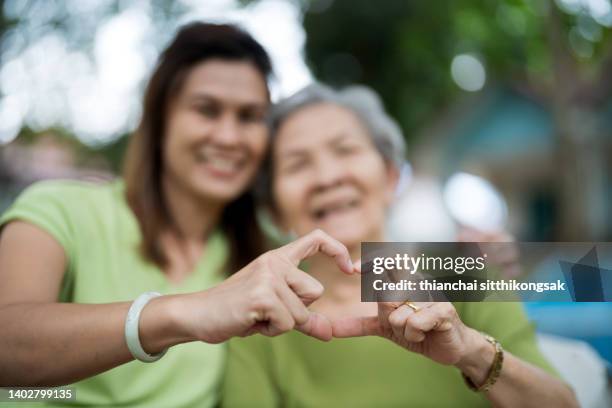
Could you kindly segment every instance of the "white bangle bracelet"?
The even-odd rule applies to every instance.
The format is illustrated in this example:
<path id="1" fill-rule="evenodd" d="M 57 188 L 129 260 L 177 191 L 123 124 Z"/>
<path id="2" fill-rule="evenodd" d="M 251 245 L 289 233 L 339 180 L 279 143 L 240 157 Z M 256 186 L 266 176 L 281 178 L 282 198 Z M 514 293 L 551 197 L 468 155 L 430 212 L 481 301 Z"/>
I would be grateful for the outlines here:
<path id="1" fill-rule="evenodd" d="M 146 353 L 142 347 L 139 337 L 139 321 L 142 310 L 151 299 L 161 296 L 161 294 L 156 292 L 146 292 L 139 296 L 132 304 L 128 312 L 125 323 L 125 339 L 130 352 L 134 358 L 143 362 L 154 362 L 158 360 L 166 353 L 167 349 L 164 350 L 157 354 L 153 355 Z"/>

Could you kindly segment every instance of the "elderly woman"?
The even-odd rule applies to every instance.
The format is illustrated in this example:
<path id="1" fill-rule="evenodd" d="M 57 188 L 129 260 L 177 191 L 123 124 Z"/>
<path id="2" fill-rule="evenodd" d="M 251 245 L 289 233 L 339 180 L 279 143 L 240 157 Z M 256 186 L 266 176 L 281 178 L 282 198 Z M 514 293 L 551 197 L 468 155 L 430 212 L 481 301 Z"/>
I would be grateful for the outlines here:
<path id="1" fill-rule="evenodd" d="M 310 307 L 332 319 L 334 337 L 342 337 L 325 344 L 294 331 L 275 338 L 252 337 L 232 340 L 223 398 L 224 406 L 307 406 L 320 407 L 343 406 L 454 406 L 471 407 L 492 405 L 513 407 L 576 406 L 572 391 L 556 375 L 537 348 L 533 331 L 519 303 L 464 303 L 460 304 L 425 302 L 413 304 L 360 302 L 360 277 L 341 274 L 328 258 L 315 256 L 307 266 L 311 274 L 325 286 L 325 295 Z M 281 228 L 298 236 L 320 228 L 348 247 L 353 259 L 359 259 L 361 241 L 385 241 L 385 214 L 393 200 L 399 165 L 403 162 L 404 146 L 399 128 L 385 113 L 378 98 L 368 89 L 353 87 L 339 92 L 314 84 L 282 102 L 275 109 L 272 122 L 273 138 L 264 183 L 269 207 Z"/>

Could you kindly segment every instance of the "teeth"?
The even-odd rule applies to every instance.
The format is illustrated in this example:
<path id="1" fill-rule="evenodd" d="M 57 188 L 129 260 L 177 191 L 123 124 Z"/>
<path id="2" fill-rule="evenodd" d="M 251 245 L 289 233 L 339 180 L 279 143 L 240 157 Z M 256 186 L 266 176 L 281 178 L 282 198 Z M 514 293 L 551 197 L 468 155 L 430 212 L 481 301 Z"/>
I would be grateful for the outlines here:
<path id="1" fill-rule="evenodd" d="M 332 213 L 337 211 L 341 211 L 357 207 L 359 201 L 355 199 L 341 203 L 337 205 L 327 207 L 315 210 L 313 214 L 316 219 L 321 219 Z"/>
<path id="2" fill-rule="evenodd" d="M 231 159 L 223 158 L 216 156 L 212 156 L 208 154 L 205 150 L 200 150 L 197 154 L 198 159 L 206 162 L 212 166 L 222 171 L 227 172 L 235 171 L 239 166 L 239 161 Z"/>
<path id="3" fill-rule="evenodd" d="M 222 171 L 233 171 L 237 168 L 236 163 L 224 159 L 216 158 L 208 158 L 208 163 Z"/>

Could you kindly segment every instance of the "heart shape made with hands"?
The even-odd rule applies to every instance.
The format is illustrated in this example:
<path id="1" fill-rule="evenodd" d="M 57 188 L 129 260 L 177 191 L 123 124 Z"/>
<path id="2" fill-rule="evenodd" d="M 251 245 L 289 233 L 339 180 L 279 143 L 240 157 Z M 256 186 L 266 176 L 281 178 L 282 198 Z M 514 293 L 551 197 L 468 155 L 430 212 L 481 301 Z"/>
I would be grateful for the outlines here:
<path id="1" fill-rule="evenodd" d="M 316 254 L 325 254 L 334 260 L 340 270 L 347 275 L 352 275 L 360 272 L 360 267 L 352 262 L 348 250 L 344 245 L 321 230 L 316 230 L 288 244 L 264 254 L 265 259 L 258 263 L 264 267 L 255 266 L 255 273 L 259 272 L 264 281 L 265 277 L 276 276 L 282 276 L 283 284 L 271 283 L 275 289 L 272 297 L 277 300 L 272 307 L 265 308 L 252 311 L 253 319 L 257 323 L 251 327 L 247 334 L 260 333 L 269 336 L 273 336 L 294 328 L 308 335 L 324 341 L 331 340 L 333 333 L 333 326 L 331 320 L 321 313 L 313 312 L 308 309 L 311 304 L 321 297 L 324 289 L 321 283 L 307 273 L 299 269 L 298 265 L 304 260 Z M 293 322 L 289 328 L 289 321 Z M 270 286 L 269 282 L 264 285 Z"/>
<path id="2" fill-rule="evenodd" d="M 272 255 L 274 259 L 283 259 L 288 265 L 287 270 L 293 270 L 285 274 L 285 280 L 292 291 L 307 308 L 321 296 L 323 289 L 318 281 L 306 273 L 297 268 L 301 261 L 316 254 L 321 253 L 333 258 L 340 270 L 348 275 L 361 273 L 361 264 L 360 260 L 353 263 L 345 246 L 322 231 L 316 230 L 274 251 Z M 411 309 L 402 307 L 403 302 L 387 302 L 378 304 L 378 315 L 330 319 L 326 314 L 308 309 L 309 313 L 305 323 L 295 324 L 295 329 L 305 334 L 323 341 L 328 341 L 335 337 L 353 337 L 375 335 L 392 338 L 384 335 L 388 332 L 388 318 L 399 309 L 401 313 Z M 285 305 L 291 308 L 291 296 L 285 296 Z M 268 333 L 257 326 L 253 331 Z M 274 322 L 266 321 L 261 324 L 269 324 Z M 320 286 L 317 291 L 316 286 Z"/>
<path id="3" fill-rule="evenodd" d="M 323 288 L 319 282 L 311 276 L 298 268 L 299 262 L 318 253 L 322 253 L 334 259 L 339 269 L 348 275 L 361 273 L 360 262 L 353 263 L 345 246 L 322 231 L 315 231 L 271 252 L 269 263 L 269 267 L 276 270 L 283 270 L 283 276 L 286 283 L 280 296 L 285 308 L 293 315 L 296 330 L 310 336 L 327 342 L 335 337 L 339 338 L 367 336 L 382 336 L 410 350 L 421 353 L 443 364 L 452 364 L 457 357 L 461 355 L 462 339 L 465 327 L 459 318 L 453 305 L 447 302 L 419 302 L 417 311 L 402 302 L 379 302 L 377 315 L 343 317 L 331 319 L 323 313 L 306 309 L 323 295 Z M 265 316 L 260 319 L 255 331 L 268 335 L 280 334 L 288 329 L 283 329 L 282 318 Z"/>

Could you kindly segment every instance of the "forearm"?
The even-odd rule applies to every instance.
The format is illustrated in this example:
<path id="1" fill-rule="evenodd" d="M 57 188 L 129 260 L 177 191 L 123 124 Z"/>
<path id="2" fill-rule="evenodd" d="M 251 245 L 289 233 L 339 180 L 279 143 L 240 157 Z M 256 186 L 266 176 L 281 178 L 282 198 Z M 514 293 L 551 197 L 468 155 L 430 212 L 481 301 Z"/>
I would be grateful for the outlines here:
<path id="1" fill-rule="evenodd" d="M 517 406 L 538 408 L 544 406 L 567 407 L 577 407 L 578 405 L 573 392 L 566 384 L 537 367 L 525 362 L 506 352 L 504 358 L 504 365 L 499 379 L 486 395 L 495 407 L 513 407 Z"/>
<path id="2" fill-rule="evenodd" d="M 530 364 L 514 356 L 510 352 L 504 351 L 504 361 L 498 380 L 485 395 L 495 407 L 539 407 L 544 406 L 567 407 L 577 407 L 578 405 L 572 390 L 566 384 L 537 367 Z M 474 357 L 459 366 L 460 370 L 473 380 L 477 384 L 482 384 L 486 379 L 494 357 L 494 347 L 475 331 L 475 339 Z"/>
<path id="3" fill-rule="evenodd" d="M 34 303 L 6 305 L 0 308 L 0 325 L 2 332 L 0 339 L 0 386 L 51 386 L 71 383 L 105 371 L 133 360 L 124 338 L 124 323 L 131 302 L 121 302 L 106 304 Z M 188 340 L 175 329 L 171 305 L 173 297 L 169 296 L 152 300 L 142 311 L 139 334 L 144 349 L 150 353 L 155 353 L 165 348 Z"/>

